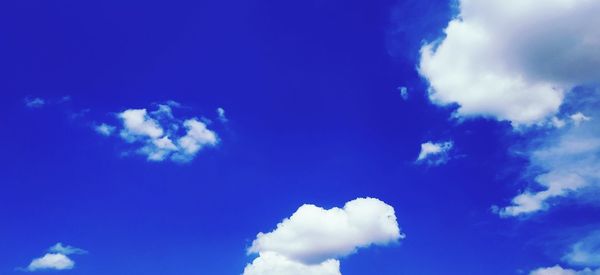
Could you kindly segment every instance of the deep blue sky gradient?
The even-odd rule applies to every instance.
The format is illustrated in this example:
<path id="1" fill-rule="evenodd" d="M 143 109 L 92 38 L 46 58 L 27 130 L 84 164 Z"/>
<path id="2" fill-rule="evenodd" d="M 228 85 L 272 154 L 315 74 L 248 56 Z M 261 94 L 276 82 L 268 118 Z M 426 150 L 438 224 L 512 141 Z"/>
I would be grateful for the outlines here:
<path id="1" fill-rule="evenodd" d="M 572 239 L 595 211 L 572 205 L 525 220 L 500 218 L 489 210 L 493 204 L 506 204 L 528 181 L 520 176 L 527 162 L 509 151 L 524 138 L 512 132 L 509 124 L 478 119 L 461 123 L 449 119 L 452 109 L 433 106 L 426 98 L 426 85 L 415 71 L 421 41 L 437 37 L 452 14 L 452 5 L 446 1 L 364 1 L 320 0 L 298 1 L 193 1 L 171 2 L 125 1 L 9 1 L 0 3 L 0 90 L 3 106 L 0 110 L 0 128 L 4 156 L 0 161 L 0 274 L 14 274 L 54 243 L 61 242 L 91 251 L 88 255 L 74 256 L 77 268 L 59 273 L 92 275 L 97 274 L 240 274 L 251 259 L 244 251 L 258 232 L 270 231 L 305 202 L 325 207 L 341 206 L 356 197 L 373 196 L 393 206 L 407 238 L 398 246 L 366 248 L 342 260 L 342 274 L 513 274 L 556 263 L 559 250 L 569 243 L 557 243 L 554 234 Z M 174 111 L 180 117 L 204 116 L 215 120 L 215 108 L 224 107 L 230 122 L 210 125 L 222 138 L 218 148 L 202 150 L 193 162 L 185 164 L 147 162 L 142 156 L 120 157 L 124 144 L 96 134 L 90 126 L 98 122 L 116 122 L 112 114 L 131 108 L 146 108 L 167 100 L 176 100 L 186 107 Z M 456 149 L 447 165 L 432 167 L 413 164 L 423 141 L 454 139 Z M 35 109 L 26 108 L 22 100 L 29 95 L 56 102 L 68 94 L 72 100 Z M 403 101 L 396 87 L 408 86 L 410 99 Z"/>

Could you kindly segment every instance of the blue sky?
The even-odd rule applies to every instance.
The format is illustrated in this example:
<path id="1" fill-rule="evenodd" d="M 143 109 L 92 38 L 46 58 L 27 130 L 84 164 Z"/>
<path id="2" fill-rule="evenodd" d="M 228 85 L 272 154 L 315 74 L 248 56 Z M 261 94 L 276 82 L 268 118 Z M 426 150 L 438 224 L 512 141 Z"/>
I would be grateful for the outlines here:
<path id="1" fill-rule="evenodd" d="M 44 273 L 85 274 L 243 274 L 248 275 L 351 274 L 600 274 L 600 210 L 599 205 L 600 107 L 600 33 L 593 15 L 600 7 L 595 1 L 351 1 L 325 0 L 296 2 L 255 0 L 249 1 L 154 3 L 130 1 L 83 2 L 79 1 L 6 1 L 0 4 L 1 89 L 3 97 L 0 119 L 5 158 L 0 161 L 0 274 Z"/>

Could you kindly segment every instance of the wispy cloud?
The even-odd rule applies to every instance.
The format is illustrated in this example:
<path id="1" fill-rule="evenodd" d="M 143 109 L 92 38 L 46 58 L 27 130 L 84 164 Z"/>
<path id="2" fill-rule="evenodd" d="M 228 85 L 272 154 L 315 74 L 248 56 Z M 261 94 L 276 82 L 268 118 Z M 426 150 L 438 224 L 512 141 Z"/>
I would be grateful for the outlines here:
<path id="1" fill-rule="evenodd" d="M 228 122 L 228 118 L 226 116 L 225 111 L 226 110 L 221 107 L 220 107 L 215 111 L 217 111 L 217 115 L 220 122 L 224 123 Z"/>
<path id="2" fill-rule="evenodd" d="M 421 144 L 421 149 L 419 154 L 416 160 L 416 163 L 425 163 L 434 166 L 443 164 L 447 162 L 449 158 L 449 153 L 453 147 L 453 142 L 451 141 L 439 142 L 435 143 L 430 141 L 425 143 Z"/>
<path id="3" fill-rule="evenodd" d="M 571 246 L 569 251 L 562 259 L 572 265 L 579 266 L 600 267 L 600 231 L 594 231 L 588 235 Z"/>
<path id="4" fill-rule="evenodd" d="M 39 97 L 34 97 L 32 98 L 28 97 L 24 99 L 24 103 L 26 107 L 33 108 L 38 108 L 43 107 L 46 103 L 47 102 L 43 99 Z"/>
<path id="5" fill-rule="evenodd" d="M 529 170 L 534 176 L 534 184 L 512 199 L 512 204 L 500 210 L 500 216 L 517 216 L 536 212 L 548 209 L 550 201 L 563 197 L 574 196 L 585 198 L 587 193 L 593 194 L 595 190 L 600 189 L 600 123 L 593 117 L 600 117 L 600 112 L 597 107 L 600 102 L 600 91 L 594 90 L 590 91 L 582 91 L 578 94 L 572 94 L 564 107 L 567 114 L 570 109 L 582 110 L 570 116 L 574 122 L 557 129 L 542 130 L 546 132 L 539 138 L 534 139 L 529 146 L 528 151 L 524 152 L 531 162 Z M 590 117 L 582 114 L 590 114 Z"/>

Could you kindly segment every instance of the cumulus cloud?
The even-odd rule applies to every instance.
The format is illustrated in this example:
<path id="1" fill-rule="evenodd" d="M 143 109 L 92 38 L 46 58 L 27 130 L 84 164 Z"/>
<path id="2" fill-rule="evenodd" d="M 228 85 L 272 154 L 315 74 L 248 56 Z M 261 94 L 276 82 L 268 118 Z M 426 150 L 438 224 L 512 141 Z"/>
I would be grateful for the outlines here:
<path id="1" fill-rule="evenodd" d="M 177 162 L 188 162 L 194 159 L 198 152 L 206 147 L 218 145 L 219 139 L 217 134 L 208 128 L 207 122 L 196 118 L 192 118 L 182 121 L 173 115 L 173 107 L 179 107 L 180 105 L 172 100 L 164 104 L 158 104 L 155 110 L 149 112 L 147 109 L 128 109 L 116 115 L 122 124 L 119 128 L 119 136 L 128 143 L 138 147 L 135 151 L 139 154 L 146 156 L 146 159 L 150 161 L 160 161 L 169 160 Z M 118 127 L 103 123 L 96 127 L 96 131 L 101 134 L 107 136 L 112 134 Z"/>
<path id="2" fill-rule="evenodd" d="M 450 21 L 445 31 L 445 38 L 422 46 L 419 71 L 430 83 L 429 96 L 432 102 L 441 105 L 457 104 L 456 115 L 461 117 L 482 116 L 509 121 L 516 125 L 530 125 L 546 119 L 558 111 L 566 93 L 577 85 L 598 83 L 600 79 L 600 56 L 598 52 L 600 45 L 600 17 L 596 16 L 600 11 L 600 2 L 593 0 L 460 0 L 458 17 Z"/>
<path id="3" fill-rule="evenodd" d="M 264 252 L 245 268 L 243 274 L 246 275 L 308 275 L 306 274 L 315 275 L 341 275 L 339 261 L 334 259 L 329 259 L 317 264 L 311 265 L 303 264 L 303 263 L 291 260 L 277 253 L 271 252 Z"/>
<path id="4" fill-rule="evenodd" d="M 430 141 L 425 143 L 421 144 L 421 149 L 419 154 L 416 160 L 417 163 L 422 163 L 424 162 L 430 165 L 438 165 L 446 163 L 448 159 L 448 154 L 450 150 L 451 150 L 453 146 L 453 142 L 449 141 L 436 143 Z"/>
<path id="5" fill-rule="evenodd" d="M 589 268 L 586 268 L 582 270 L 565 269 L 558 265 L 555 266 L 543 268 L 539 268 L 530 272 L 529 274 L 532 275 L 600 275 L 600 269 L 593 270 Z"/>
<path id="6" fill-rule="evenodd" d="M 59 270 L 63 270 L 72 269 L 75 263 L 68 257 L 66 255 L 58 253 L 47 253 L 42 257 L 34 259 L 28 266 L 27 269 L 29 271 L 46 270 L 50 269 Z"/>
<path id="7" fill-rule="evenodd" d="M 339 263 L 336 259 L 356 252 L 357 249 L 374 245 L 384 245 L 395 242 L 404 237 L 399 228 L 393 208 L 378 199 L 370 198 L 359 198 L 346 203 L 344 208 L 337 208 L 326 209 L 309 204 L 301 206 L 291 217 L 285 219 L 277 225 L 276 229 L 268 233 L 259 233 L 247 253 L 256 253 L 260 256 L 245 268 L 245 275 L 262 273 L 251 273 L 267 270 L 276 273 L 263 273 L 266 274 L 339 274 Z M 301 273 L 304 271 L 311 271 L 311 273 Z"/>
<path id="8" fill-rule="evenodd" d="M 61 243 L 57 243 L 57 244 L 49 248 L 47 253 L 42 257 L 33 259 L 27 267 L 21 270 L 29 271 L 52 270 L 64 270 L 73 269 L 75 265 L 74 261 L 68 257 L 68 255 L 79 254 L 85 254 L 88 252 L 82 249 L 70 246 L 65 246 Z"/>
<path id="9" fill-rule="evenodd" d="M 600 187 L 600 123 L 588 118 L 587 120 L 574 123 L 559 129 L 552 130 L 541 137 L 541 139 L 533 140 L 530 151 L 525 153 L 529 157 L 532 174 L 542 172 L 535 177 L 535 184 L 514 198 L 511 205 L 500 210 L 500 216 L 516 216 L 548 209 L 550 201 L 562 197 L 573 196 L 581 198 L 588 196 Z M 593 117 L 600 116 L 600 111 L 597 107 L 600 102 L 599 90 L 585 93 L 585 97 L 573 97 L 566 106 L 583 110 Z"/>
<path id="10" fill-rule="evenodd" d="M 162 136 L 164 132 L 156 120 L 148 116 L 146 109 L 128 109 L 117 115 L 122 120 L 123 124 L 123 128 L 120 133 L 121 137 L 126 140 L 132 142 L 139 138 L 149 138 L 153 139 L 158 138 Z"/>
<path id="11" fill-rule="evenodd" d="M 581 240 L 572 245 L 569 252 L 562 259 L 572 265 L 581 266 L 587 266 L 600 267 L 600 231 L 595 231 L 590 234 Z"/>
<path id="12" fill-rule="evenodd" d="M 593 118 L 598 115 L 599 93 L 581 92 L 600 84 L 600 28 L 595 27 L 600 24 L 600 2 L 591 0 L 459 0 L 458 14 L 444 30 L 445 36 L 436 41 L 423 45 L 418 68 L 420 73 L 429 83 L 429 99 L 436 104 L 456 106 L 455 117 L 486 117 L 510 122 L 523 133 L 543 136 L 530 143 L 525 153 L 531 162 L 526 177 L 533 179 L 533 184 L 512 199 L 512 204 L 497 211 L 502 216 L 517 216 L 535 212 L 549 208 L 549 202 L 567 196 L 584 196 L 587 191 L 599 186 L 599 162 L 600 145 L 598 137 L 600 126 Z M 539 125 L 552 125 L 551 129 L 539 129 Z"/>

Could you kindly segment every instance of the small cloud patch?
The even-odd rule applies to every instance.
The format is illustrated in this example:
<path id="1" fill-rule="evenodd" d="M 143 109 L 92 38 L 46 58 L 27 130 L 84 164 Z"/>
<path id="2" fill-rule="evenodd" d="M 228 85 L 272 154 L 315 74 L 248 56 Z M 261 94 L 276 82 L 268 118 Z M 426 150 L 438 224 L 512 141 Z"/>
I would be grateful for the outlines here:
<path id="1" fill-rule="evenodd" d="M 149 111 L 145 108 L 139 109 L 127 109 L 117 114 L 117 118 L 121 124 L 115 126 L 103 123 L 95 127 L 96 132 L 105 136 L 110 136 L 117 131 L 121 139 L 137 149 L 133 149 L 136 153 L 145 156 L 148 161 L 160 162 L 167 160 L 181 163 L 193 160 L 198 152 L 208 147 L 215 147 L 219 142 L 218 134 L 207 127 L 209 123 L 206 119 L 198 118 L 178 119 L 173 113 L 173 109 L 181 105 L 173 101 L 163 104 L 158 104 L 155 110 Z"/>
<path id="2" fill-rule="evenodd" d="M 449 160 L 449 153 L 453 147 L 453 141 L 440 142 L 436 143 L 430 141 L 425 143 L 421 144 L 421 149 L 419 154 L 416 160 L 416 163 L 424 163 L 435 166 L 439 165 L 444 164 Z"/>
<path id="3" fill-rule="evenodd" d="M 44 256 L 37 258 L 33 259 L 30 263 L 26 268 L 19 268 L 20 270 L 34 272 L 32 271 L 55 270 L 66 270 L 73 269 L 76 263 L 68 255 L 79 255 L 88 253 L 85 250 L 71 246 L 66 246 L 59 242 L 55 245 L 49 248 L 47 252 Z"/>

